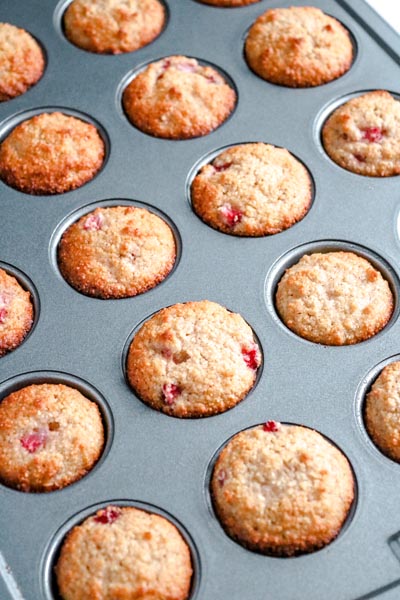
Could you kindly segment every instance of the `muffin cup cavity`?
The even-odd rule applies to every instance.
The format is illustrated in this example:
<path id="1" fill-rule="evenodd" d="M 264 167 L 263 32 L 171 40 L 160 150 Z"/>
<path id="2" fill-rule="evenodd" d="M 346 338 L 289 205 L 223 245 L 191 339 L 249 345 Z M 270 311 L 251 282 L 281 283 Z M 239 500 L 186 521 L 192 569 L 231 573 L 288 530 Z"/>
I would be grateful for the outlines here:
<path id="1" fill-rule="evenodd" d="M 14 189 L 19 193 L 26 194 L 29 196 L 36 195 L 43 195 L 47 197 L 60 194 L 63 195 L 75 191 L 92 182 L 102 173 L 106 166 L 110 152 L 111 145 L 109 137 L 105 129 L 98 121 L 87 114 L 71 108 L 51 105 L 36 108 L 17 113 L 5 119 L 0 125 L 0 143 L 3 143 L 16 128 L 18 126 L 34 117 L 44 114 L 60 113 L 68 117 L 73 117 L 95 128 L 103 143 L 104 150 L 104 154 L 101 166 L 90 178 L 70 189 L 59 192 L 51 192 L 39 193 L 32 191 L 27 191 L 15 186 L 8 184 L 5 180 L 0 180 L 3 184 Z"/>
<path id="2" fill-rule="evenodd" d="M 357 426 L 358 431 L 366 450 L 386 467 L 392 468 L 397 471 L 400 467 L 400 463 L 385 453 L 383 449 L 379 448 L 372 438 L 367 428 L 365 421 L 365 414 L 366 398 L 372 387 L 375 382 L 381 374 L 384 368 L 395 362 L 400 362 L 400 353 L 389 357 L 376 364 L 364 375 L 359 384 L 355 395 L 354 410 L 354 416 Z"/>
<path id="3" fill-rule="evenodd" d="M 395 100 L 400 101 L 400 93 L 389 90 L 385 90 L 385 88 L 377 88 L 373 89 L 366 89 L 352 92 L 331 100 L 321 108 L 315 118 L 313 126 L 313 133 L 314 141 L 319 152 L 332 166 L 340 170 L 343 174 L 347 173 L 349 176 L 353 176 L 369 178 L 375 180 L 381 180 L 390 179 L 398 175 L 391 175 L 383 177 L 359 174 L 347 169 L 340 165 L 331 158 L 325 148 L 323 143 L 322 132 L 324 125 L 337 109 L 341 107 L 349 101 L 362 96 L 371 92 L 377 91 L 381 89 L 388 92 Z"/>
<path id="4" fill-rule="evenodd" d="M 373 251 L 361 245 L 346 241 L 332 240 L 321 240 L 300 245 L 293 248 L 276 260 L 270 269 L 265 279 L 264 294 L 266 307 L 276 324 L 281 327 L 287 333 L 303 343 L 310 344 L 316 344 L 298 335 L 285 325 L 276 308 L 276 299 L 277 286 L 288 268 L 292 267 L 305 255 L 343 251 L 350 252 L 367 260 L 377 269 L 388 283 L 393 297 L 393 309 L 391 317 L 383 328 L 371 337 L 354 345 L 369 343 L 379 336 L 384 335 L 397 319 L 399 314 L 399 289 L 400 283 L 396 272 L 386 260 Z M 354 343 L 350 345 L 330 345 L 331 348 L 353 347 Z"/>
<path id="5" fill-rule="evenodd" d="M 214 527 L 216 535 L 223 535 L 233 544 L 245 553 L 252 552 L 263 556 L 265 560 L 272 559 L 282 559 L 287 560 L 300 556 L 309 557 L 309 561 L 317 553 L 328 551 L 332 544 L 339 543 L 342 539 L 346 537 L 356 515 L 357 511 L 359 495 L 359 486 L 357 476 L 351 461 L 345 452 L 330 438 L 320 431 L 303 424 L 281 421 L 278 419 L 270 419 L 271 412 L 265 422 L 257 423 L 250 425 L 239 431 L 234 432 L 216 449 L 211 457 L 206 469 L 204 476 L 204 496 Z M 221 453 L 233 438 L 240 433 L 252 430 L 262 426 L 264 430 L 274 432 L 276 427 L 280 427 L 281 425 L 294 426 L 299 426 L 316 432 L 341 453 L 347 460 L 353 479 L 353 499 L 340 529 L 336 536 L 327 544 L 321 547 L 308 552 L 297 552 L 293 555 L 289 556 L 275 554 L 264 552 L 253 547 L 249 547 L 244 543 L 236 539 L 228 532 L 219 517 L 215 504 L 211 487 L 211 482 L 216 464 Z"/>
<path id="6" fill-rule="evenodd" d="M 125 499 L 111 499 L 106 501 L 102 501 L 83 509 L 68 519 L 57 531 L 48 543 L 41 560 L 41 587 L 43 595 L 46 600 L 61 600 L 58 590 L 54 569 L 60 554 L 61 547 L 66 536 L 72 528 L 80 524 L 87 518 L 94 514 L 99 510 L 105 508 L 110 505 L 118 507 L 133 507 L 144 511 L 148 513 L 158 515 L 164 518 L 175 526 L 188 546 L 190 551 L 193 572 L 190 593 L 187 600 L 197 600 L 201 582 L 201 561 L 199 552 L 195 543 L 189 532 L 184 525 L 168 512 L 160 508 L 149 503 L 135 500 Z"/>
<path id="7" fill-rule="evenodd" d="M 29 338 L 33 334 L 40 317 L 40 298 L 37 290 L 31 279 L 23 272 L 17 268 L 7 263 L 0 261 L 0 268 L 4 270 L 9 275 L 15 278 L 24 290 L 29 292 L 33 308 L 33 319 L 31 327 L 20 344 L 16 348 L 12 350 L 3 357 L 2 356 L 3 361 L 8 354 L 13 353 L 19 349 Z"/>
<path id="8" fill-rule="evenodd" d="M 176 254 L 174 263 L 171 269 L 168 273 L 159 283 L 145 291 L 136 295 L 141 295 L 161 285 L 169 279 L 178 267 L 182 253 L 182 242 L 179 230 L 171 218 L 158 208 L 144 202 L 124 198 L 118 199 L 113 198 L 97 201 L 83 206 L 71 213 L 60 222 L 53 231 L 50 241 L 49 248 L 49 258 L 56 275 L 64 281 L 78 293 L 85 295 L 93 300 L 99 299 L 85 294 L 72 286 L 65 280 L 60 270 L 58 262 L 58 250 L 60 241 L 63 235 L 71 225 L 75 223 L 83 216 L 99 208 L 120 207 L 135 207 L 144 209 L 155 215 L 168 225 L 174 238 Z M 136 296 L 126 296 L 124 299 L 134 298 Z"/>
<path id="9" fill-rule="evenodd" d="M 146 42 L 136 49 L 123 51 L 112 51 L 103 52 L 86 49 L 71 41 L 66 34 L 65 28 L 64 17 L 67 10 L 74 0 L 60 0 L 55 9 L 53 15 L 53 25 L 58 34 L 70 45 L 80 51 L 93 56 L 99 55 L 105 57 L 113 57 L 128 54 L 136 53 L 157 41 L 166 29 L 167 28 L 170 16 L 170 12 L 168 4 L 166 0 L 157 0 L 164 12 L 164 21 L 160 30 L 151 40 Z"/>
<path id="10" fill-rule="evenodd" d="M 295 154 L 288 148 L 276 145 L 269 141 L 260 140 L 256 141 L 246 141 L 229 144 L 213 150 L 202 156 L 190 169 L 186 179 L 185 187 L 187 200 L 192 210 L 199 220 L 207 226 L 212 227 L 210 224 L 203 220 L 201 216 L 197 214 L 194 209 L 192 195 L 192 185 L 196 177 L 204 166 L 209 165 L 220 155 L 227 150 L 251 144 L 263 144 L 267 146 L 271 146 L 278 149 L 287 151 L 296 161 L 302 165 L 307 173 L 309 179 L 310 191 L 310 201 L 307 209 L 303 215 L 292 224 L 288 226 L 282 226 L 281 231 L 277 231 L 273 233 L 258 233 L 253 235 L 247 234 L 239 235 L 229 231 L 224 231 L 216 226 L 212 228 L 221 233 L 227 235 L 231 235 L 235 237 L 267 237 L 276 235 L 297 225 L 306 218 L 312 209 L 315 200 L 316 190 L 314 177 L 304 161 Z M 232 217 L 235 219 L 235 212 Z"/>
<path id="11" fill-rule="evenodd" d="M 135 397 L 152 410 L 154 410 L 165 416 L 169 417 L 192 420 L 211 418 L 214 416 L 222 415 L 226 412 L 233 410 L 237 405 L 247 401 L 255 390 L 262 376 L 264 367 L 264 351 L 260 340 L 251 325 L 246 320 L 245 322 L 251 329 L 254 342 L 258 347 L 259 351 L 260 363 L 256 370 L 253 386 L 247 392 L 243 398 L 230 407 L 212 414 L 184 415 L 177 415 L 167 412 L 163 412 L 140 397 L 139 393 L 133 388 L 128 376 L 128 358 L 130 347 L 135 337 L 144 325 L 148 322 L 160 312 L 167 308 L 172 308 L 177 305 L 171 305 L 168 307 L 162 307 L 140 321 L 129 334 L 122 349 L 121 358 L 121 364 L 122 374 L 128 387 Z M 228 312 L 233 312 L 224 306 Z M 241 314 L 242 319 L 245 320 Z"/>
<path id="12" fill-rule="evenodd" d="M 70 374 L 61 372 L 44 370 L 23 373 L 0 383 L 0 402 L 9 395 L 21 389 L 31 385 L 50 384 L 62 384 L 78 390 L 85 397 L 96 404 L 99 409 L 104 430 L 104 445 L 101 453 L 98 459 L 90 470 L 81 478 L 59 489 L 54 490 L 50 492 L 28 492 L 37 495 L 47 496 L 50 494 L 62 493 L 64 489 L 79 485 L 80 481 L 84 480 L 90 477 L 99 469 L 106 458 L 112 445 L 114 432 L 114 421 L 111 409 L 107 401 L 101 393 L 92 385 L 80 378 Z M 0 481 L 0 485 L 4 485 L 9 489 L 16 493 L 26 493 L 10 487 Z"/>
<path id="13" fill-rule="evenodd" d="M 228 85 L 233 91 L 235 95 L 235 99 L 233 107 L 229 114 L 214 128 L 203 134 L 198 134 L 187 137 L 171 137 L 155 136 L 151 133 L 145 131 L 137 126 L 130 120 L 123 103 L 124 92 L 132 81 L 140 74 L 144 72 L 149 66 L 160 61 L 169 59 L 177 55 L 164 55 L 152 59 L 142 63 L 129 71 L 122 79 L 117 87 L 116 94 L 116 106 L 120 115 L 126 123 L 141 133 L 150 137 L 154 137 L 162 143 L 162 141 L 182 141 L 189 142 L 194 139 L 207 136 L 212 134 L 228 123 L 235 113 L 239 100 L 239 91 L 233 79 L 224 69 L 213 63 L 191 55 L 182 56 L 182 58 L 190 60 L 197 60 L 199 67 L 208 67 L 213 69 L 224 79 L 224 83 Z"/>

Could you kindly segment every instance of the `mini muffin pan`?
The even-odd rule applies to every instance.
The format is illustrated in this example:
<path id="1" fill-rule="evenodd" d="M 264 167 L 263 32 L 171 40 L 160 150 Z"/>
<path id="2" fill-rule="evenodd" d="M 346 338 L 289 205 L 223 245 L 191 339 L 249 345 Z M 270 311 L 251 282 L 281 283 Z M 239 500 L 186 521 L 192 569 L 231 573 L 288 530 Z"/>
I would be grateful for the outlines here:
<path id="1" fill-rule="evenodd" d="M 13 390 L 33 382 L 58 381 L 80 388 L 100 405 L 107 429 L 107 444 L 99 463 L 85 478 L 62 490 L 46 494 L 22 493 L 0 484 L 0 600 L 57 600 L 53 569 L 61 540 L 70 527 L 108 503 L 130 504 L 163 514 L 180 528 L 191 549 L 194 571 L 191 600 L 365 600 L 375 597 L 390 600 L 400 597 L 400 465 L 381 455 L 368 437 L 363 422 L 363 398 L 383 365 L 397 359 L 400 352 L 399 289 L 400 263 L 399 210 L 400 178 L 368 178 L 343 170 L 328 158 L 319 139 L 324 119 L 338 103 L 371 89 L 386 89 L 396 95 L 400 93 L 400 39 L 362 0 L 262 1 L 242 8 L 220 9 L 191 0 L 165 0 L 168 17 L 165 29 L 153 43 L 135 52 L 116 56 L 91 54 L 74 46 L 62 34 L 62 16 L 68 1 L 32 0 L 25 2 L 2 1 L 1 20 L 25 28 L 37 38 L 46 53 L 46 68 L 42 79 L 24 95 L 0 105 L 0 139 L 21 119 L 55 108 L 97 124 L 107 147 L 107 160 L 96 178 L 77 190 L 54 196 L 31 196 L 0 183 L 0 264 L 33 293 L 36 324 L 21 346 L 0 360 L 0 399 Z M 214 515 L 209 492 L 210 471 L 218 451 L 237 431 L 271 419 L 313 427 L 331 440 L 348 456 L 356 478 L 356 498 L 345 527 L 336 540 L 318 552 L 293 558 L 274 558 L 251 552 L 228 538 Z M 262 347 L 264 362 L 255 386 L 245 400 L 226 413 L 203 419 L 176 419 L 154 411 L 137 398 L 126 382 L 124 358 L 131 333 L 157 310 L 174 303 L 207 298 L 241 314 L 253 329 Z M 286 148 L 307 166 L 314 182 L 314 201 L 308 214 L 295 226 L 275 236 L 251 239 L 223 234 L 205 225 L 192 211 L 188 189 L 197 169 L 226 146 L 258 140 Z M 104 301 L 79 294 L 62 279 L 56 264 L 56 245 L 65 227 L 96 205 L 120 204 L 146 205 L 173 225 L 179 258 L 172 273 L 159 286 L 134 298 Z M 355 346 L 326 347 L 298 338 L 281 323 L 273 305 L 275 289 L 283 270 L 306 252 L 345 249 L 369 258 L 389 280 L 397 303 L 392 319 L 379 335 Z M 170 141 L 145 135 L 130 124 L 121 107 L 121 93 L 131 76 L 150 62 L 179 53 L 214 65 L 232 81 L 239 96 L 232 116 L 210 135 L 190 140 Z M 269 7 L 312 4 L 337 18 L 350 30 L 355 45 L 355 61 L 346 75 L 321 87 L 293 90 L 263 81 L 248 68 L 243 56 L 244 38 L 253 21 Z"/>

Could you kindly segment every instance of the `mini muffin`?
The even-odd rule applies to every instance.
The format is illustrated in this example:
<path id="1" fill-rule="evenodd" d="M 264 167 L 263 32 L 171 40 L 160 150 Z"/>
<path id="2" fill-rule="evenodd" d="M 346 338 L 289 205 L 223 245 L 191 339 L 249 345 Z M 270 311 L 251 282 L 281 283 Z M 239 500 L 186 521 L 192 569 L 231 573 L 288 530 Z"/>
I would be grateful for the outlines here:
<path id="1" fill-rule="evenodd" d="M 192 202 L 195 212 L 210 226 L 223 232 L 241 236 L 260 236 L 277 233 L 291 226 L 302 218 L 308 210 L 312 199 L 311 181 L 306 168 L 285 149 L 262 143 L 250 143 L 229 148 L 217 156 L 213 161 L 202 168 L 192 183 Z"/>
<path id="2" fill-rule="evenodd" d="M 322 137 L 325 150 L 332 160 L 345 169 L 364 176 L 383 177 L 396 175 L 400 174 L 400 102 L 396 100 L 386 91 L 378 90 L 354 98 L 342 105 L 332 113 L 323 126 Z"/>
<path id="3" fill-rule="evenodd" d="M 157 137 L 173 139 L 186 139 L 206 135 L 223 123 L 231 113 L 235 106 L 236 94 L 219 73 L 213 67 L 200 65 L 195 59 L 182 56 L 170 56 L 149 65 L 132 80 L 123 92 L 123 106 L 129 120 L 138 128 L 144 132 Z"/>
<path id="4" fill-rule="evenodd" d="M 262 78 L 273 83 L 296 88 L 317 86 L 331 81 L 341 76 L 350 68 L 353 58 L 353 47 L 348 31 L 335 19 L 327 15 L 317 7 L 304 7 L 276 8 L 267 11 L 258 18 L 250 29 L 245 45 L 245 55 L 250 68 Z"/>
<path id="5" fill-rule="evenodd" d="M 25 492 L 47 492 L 65 487 L 84 476 L 96 463 L 102 451 L 104 443 L 104 430 L 99 410 L 96 404 L 85 397 L 76 389 L 60 384 L 35 384 L 20 389 L 3 399 L 0 404 L 0 478 L 6 485 Z"/>
<path id="6" fill-rule="evenodd" d="M 61 272 L 70 285 L 86 295 L 103 298 L 120 298 L 134 296 L 156 286 L 166 277 L 173 267 L 176 255 L 175 240 L 170 227 L 159 217 L 146 209 L 129 206 L 115 206 L 106 208 L 99 208 L 81 218 L 67 229 L 59 242 L 58 261 Z"/>
<path id="7" fill-rule="evenodd" d="M 224 8 L 228 8 L 239 7 L 251 4 L 257 2 L 261 1 L 259 0 L 198 0 L 203 3 Z"/>
<path id="8" fill-rule="evenodd" d="M 202 417 L 224 412 L 240 402 L 254 385 L 257 371 L 261 363 L 261 352 L 253 336 L 252 330 L 239 314 L 233 313 L 218 304 L 206 300 L 173 305 L 158 312 L 143 325 L 134 337 L 129 350 L 127 362 L 127 375 L 130 384 L 141 399 L 155 409 L 175 417 Z"/>
<path id="9" fill-rule="evenodd" d="M 370 436 L 377 447 L 386 455 L 395 461 L 400 462 L 400 362 L 396 361 L 386 366 L 381 372 L 366 397 L 365 404 L 365 425 Z"/>
<path id="10" fill-rule="evenodd" d="M 161 516 L 131 507 L 123 507 L 110 505 L 85 520 L 68 534 L 62 546 L 60 556 L 55 569 L 60 596 L 64 600 L 114 600 L 118 599 L 147 600 L 188 600 L 190 593 L 192 570 L 190 549 L 175 526 L 169 521 Z"/>
<path id="11" fill-rule="evenodd" d="M 105 152 L 104 144 L 96 128 L 91 124 L 74 117 L 57 112 L 39 114 L 19 124 L 0 145 L 0 178 L 9 185 L 21 191 L 32 194 L 58 194 L 77 188 L 93 178 L 102 166 Z"/>
<path id="12" fill-rule="evenodd" d="M 29 292 L 23 289 L 16 279 L 0 268 L 0 357 L 19 346 L 22 342 L 31 328 L 33 323 L 33 307 Z"/>
<path id="13" fill-rule="evenodd" d="M 242 431 L 233 437 L 220 453 L 214 468 L 211 481 L 211 493 L 216 514 L 227 534 L 249 549 L 265 554 L 285 557 L 315 551 L 330 543 L 338 534 L 349 512 L 354 496 L 354 480 L 351 468 L 346 458 L 336 447 L 315 431 L 301 426 L 280 424 L 274 421 L 269 421 L 263 425 Z"/>
<path id="14" fill-rule="evenodd" d="M 39 45 L 31 35 L 26 31 L 7 23 L 0 23 L 0 102 L 9 100 L 24 93 L 40 79 L 44 71 L 45 63 L 42 51 Z"/>
<path id="15" fill-rule="evenodd" d="M 162 4 L 157 0 L 73 0 L 64 13 L 64 29 L 66 37 L 75 45 L 85 50 L 97 53 L 119 54 L 134 51 L 148 44 L 158 36 L 163 28 L 165 20 L 165 12 Z"/>
<path id="16" fill-rule="evenodd" d="M 285 324 L 298 335 L 313 342 L 329 345 L 341 345 L 354 344 L 370 338 L 381 330 L 387 323 L 392 315 L 394 304 L 393 296 L 388 283 L 377 269 L 367 260 L 351 252 L 336 251 L 324 253 L 315 253 L 303 256 L 298 263 L 287 269 L 278 286 L 276 297 L 276 306 L 279 314 Z"/>

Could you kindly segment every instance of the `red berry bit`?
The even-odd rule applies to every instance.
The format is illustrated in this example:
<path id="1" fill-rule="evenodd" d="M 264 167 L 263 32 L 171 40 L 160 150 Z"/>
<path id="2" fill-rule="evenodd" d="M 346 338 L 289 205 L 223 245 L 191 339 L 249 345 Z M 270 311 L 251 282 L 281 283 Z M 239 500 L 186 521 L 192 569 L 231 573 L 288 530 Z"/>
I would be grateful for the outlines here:
<path id="1" fill-rule="evenodd" d="M 356 153 L 355 155 L 354 153 L 354 158 L 359 162 L 364 163 L 366 162 L 366 158 L 360 154 Z"/>
<path id="2" fill-rule="evenodd" d="M 117 507 L 112 506 L 108 506 L 103 510 L 99 511 L 94 518 L 95 522 L 103 524 L 110 524 L 116 521 L 121 515 L 121 510 Z"/>
<path id="3" fill-rule="evenodd" d="M 173 405 L 176 399 L 181 393 L 181 389 L 175 384 L 171 383 L 168 383 L 164 384 L 162 389 L 163 397 L 165 403 L 170 406 Z"/>
<path id="4" fill-rule="evenodd" d="M 219 165 L 214 164 L 212 165 L 215 171 L 218 172 L 222 172 L 228 169 L 232 164 L 232 162 L 227 162 Z"/>
<path id="5" fill-rule="evenodd" d="M 103 222 L 103 218 L 101 214 L 92 214 L 88 216 L 83 225 L 83 229 L 93 231 L 99 230 L 102 228 Z"/>
<path id="6" fill-rule="evenodd" d="M 206 75 L 205 77 L 208 82 L 212 84 L 219 84 L 221 83 L 218 77 L 214 75 Z"/>
<path id="7" fill-rule="evenodd" d="M 183 72 L 197 72 L 198 68 L 198 66 L 190 63 L 188 62 L 183 62 L 175 65 L 176 69 Z"/>
<path id="8" fill-rule="evenodd" d="M 25 434 L 20 440 L 22 447 L 30 453 L 34 453 L 38 450 L 45 446 L 47 439 L 47 432 L 42 429 L 40 430 Z"/>
<path id="9" fill-rule="evenodd" d="M 232 228 L 236 225 L 242 221 L 243 214 L 240 210 L 232 208 L 232 207 L 229 203 L 225 204 L 219 209 L 225 224 Z"/>
<path id="10" fill-rule="evenodd" d="M 275 432 L 279 431 L 280 425 L 278 422 L 271 420 L 263 424 L 263 431 L 268 432 Z"/>
<path id="11" fill-rule="evenodd" d="M 245 362 L 247 366 L 251 369 L 255 370 L 259 367 L 260 363 L 260 352 L 258 347 L 255 343 L 250 347 L 242 347 L 242 355 Z"/>
<path id="12" fill-rule="evenodd" d="M 217 477 L 217 479 L 221 487 L 223 486 L 227 477 L 226 471 L 222 469 L 218 472 Z"/>
<path id="13" fill-rule="evenodd" d="M 382 130 L 378 127 L 368 127 L 363 130 L 363 134 L 362 139 L 371 143 L 376 143 L 381 142 L 383 138 L 383 134 Z"/>
<path id="14" fill-rule="evenodd" d="M 6 308 L 0 308 L 0 324 L 4 324 L 5 323 L 8 312 Z"/>

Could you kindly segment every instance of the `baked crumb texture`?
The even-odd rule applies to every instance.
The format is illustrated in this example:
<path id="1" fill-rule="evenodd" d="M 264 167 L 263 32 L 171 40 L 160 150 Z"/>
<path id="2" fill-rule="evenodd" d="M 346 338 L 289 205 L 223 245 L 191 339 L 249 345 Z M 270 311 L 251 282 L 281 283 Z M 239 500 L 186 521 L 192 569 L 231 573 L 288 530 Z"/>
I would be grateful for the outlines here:
<path id="1" fill-rule="evenodd" d="M 372 440 L 382 453 L 386 455 L 394 461 L 400 462 L 400 362 L 396 361 L 386 366 L 381 372 L 375 381 L 366 397 L 364 411 L 365 426 Z"/>
<path id="2" fill-rule="evenodd" d="M 157 137 L 173 139 L 186 139 L 206 135 L 223 123 L 235 108 L 236 94 L 217 70 L 209 66 L 200 65 L 196 59 L 180 56 L 170 56 L 149 65 L 132 80 L 125 89 L 123 95 L 123 107 L 130 122 L 143 132 Z"/>
<path id="3" fill-rule="evenodd" d="M 65 487 L 81 478 L 94 466 L 101 454 L 104 443 L 104 430 L 100 413 L 96 404 L 85 397 L 76 389 L 60 384 L 35 384 L 23 388 L 11 394 L 0 402 L 0 479 L 4 484 L 25 492 L 47 492 Z"/>
<path id="4" fill-rule="evenodd" d="M 109 54 L 117 54 L 135 51 L 153 41 L 161 32 L 165 23 L 165 11 L 162 3 L 157 0 L 74 0 L 65 11 L 63 22 L 66 37 L 75 45 L 83 49 L 91 52 Z"/>
<path id="5" fill-rule="evenodd" d="M 41 78 L 45 67 L 45 60 L 40 46 L 32 36 L 26 31 L 13 25 L 6 23 L 0 23 L 0 102 L 6 101 L 16 97 L 24 93 Z"/>
<path id="6" fill-rule="evenodd" d="M 30 330 L 33 324 L 34 314 L 33 306 L 30 293 L 22 288 L 18 281 L 4 270 L 0 268 L 0 358 L 20 345 Z"/>
<path id="7" fill-rule="evenodd" d="M 88 518 L 81 524 L 73 528 L 62 545 L 60 556 L 55 569 L 60 594 L 63 600 L 177 600 L 188 600 L 190 593 L 191 580 L 193 572 L 189 547 L 175 526 L 169 521 L 161 516 L 131 507 L 123 507 L 110 505 Z"/>
<path id="8" fill-rule="evenodd" d="M 364 176 L 381 177 L 398 175 L 400 171 L 400 102 L 385 90 L 377 90 L 357 97 L 350 100 L 334 111 L 324 124 L 322 131 L 322 139 L 325 150 L 331 159 L 345 169 Z"/>
<path id="9" fill-rule="evenodd" d="M 15 127 L 0 145 L 0 178 L 11 187 L 30 194 L 59 194 L 78 188 L 93 178 L 102 166 L 105 153 L 104 143 L 95 126 L 79 119 L 59 112 L 42 113 L 24 121 Z"/>
<path id="10" fill-rule="evenodd" d="M 330 543 L 338 534 L 348 514 L 354 498 L 354 480 L 352 470 L 345 456 L 332 444 L 316 431 L 296 425 L 285 425 L 272 420 L 262 425 L 240 432 L 231 439 L 221 452 L 214 467 L 211 482 L 211 493 L 216 514 L 227 534 L 249 549 L 265 554 L 285 557 L 315 551 Z"/>
<path id="11" fill-rule="evenodd" d="M 369 261 L 351 252 L 336 251 L 324 253 L 315 253 L 303 256 L 298 263 L 287 269 L 278 285 L 276 296 L 276 309 L 286 326 L 298 335 L 313 342 L 328 345 L 346 345 L 361 342 L 378 333 L 388 322 L 393 312 L 394 300 L 389 284 Z"/>
<path id="12" fill-rule="evenodd" d="M 347 72 L 353 62 L 353 47 L 349 33 L 336 19 L 327 15 L 317 7 L 301 7 L 277 8 L 268 10 L 257 19 L 250 30 L 245 43 L 245 54 L 249 67 L 262 78 L 270 82 L 290 87 L 307 87 L 316 86 L 330 82 Z"/>
<path id="13" fill-rule="evenodd" d="M 240 7 L 255 3 L 261 0 L 197 0 L 202 3 L 219 7 L 224 8 L 231 8 Z"/>
<path id="14" fill-rule="evenodd" d="M 134 296 L 154 287 L 166 277 L 173 267 L 176 256 L 175 239 L 171 229 L 163 219 L 146 209 L 130 206 L 114 206 L 112 207 L 98 208 L 82 217 L 67 229 L 61 239 L 58 250 L 58 261 L 60 270 L 65 279 L 77 290 L 90 296 L 105 298 L 121 298 Z"/>
<path id="15" fill-rule="evenodd" d="M 309 209 L 312 199 L 312 184 L 307 170 L 288 150 L 263 143 L 248 143 L 229 148 L 217 156 L 213 161 L 202 168 L 193 181 L 191 189 L 192 204 L 195 211 L 202 220 L 212 227 L 226 233 L 241 236 L 261 236 L 278 233 L 302 219 Z"/>
<path id="16" fill-rule="evenodd" d="M 231 408 L 241 401 L 254 385 L 258 368 L 261 364 L 261 351 L 254 338 L 252 330 L 240 315 L 229 311 L 218 304 L 208 301 L 200 301 L 174 305 L 158 312 L 145 323 L 136 334 L 130 346 L 127 362 L 127 376 L 130 384 L 139 397 L 153 408 L 175 417 L 199 417 L 215 415 Z"/>

